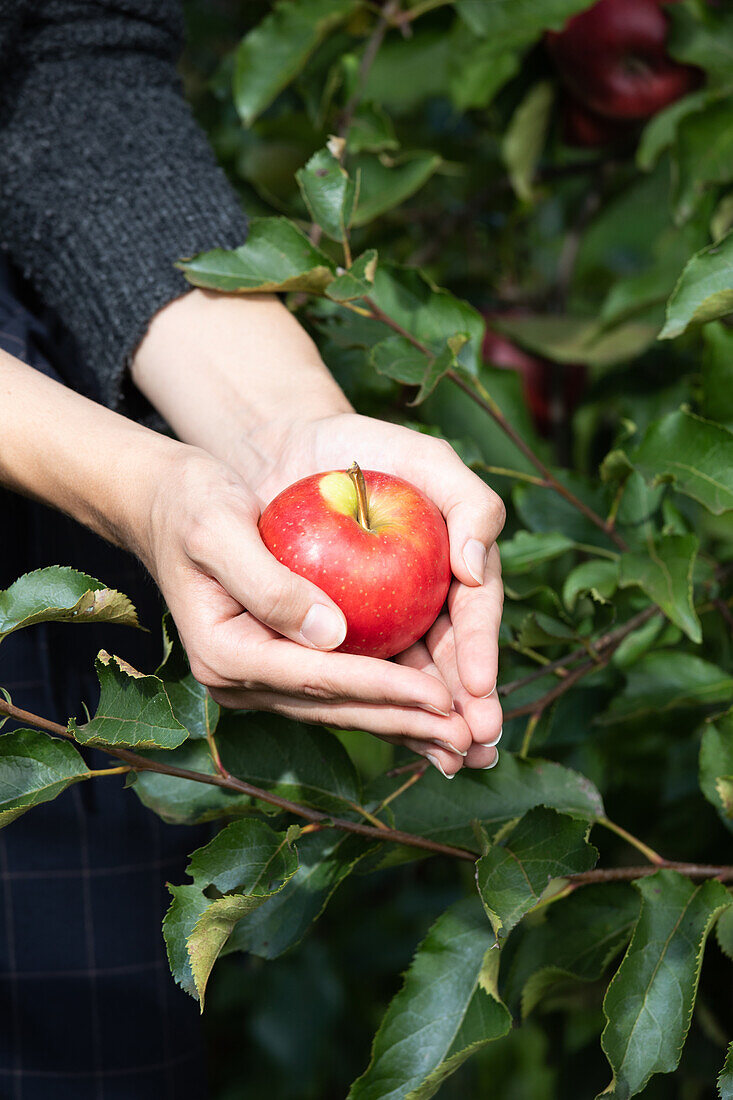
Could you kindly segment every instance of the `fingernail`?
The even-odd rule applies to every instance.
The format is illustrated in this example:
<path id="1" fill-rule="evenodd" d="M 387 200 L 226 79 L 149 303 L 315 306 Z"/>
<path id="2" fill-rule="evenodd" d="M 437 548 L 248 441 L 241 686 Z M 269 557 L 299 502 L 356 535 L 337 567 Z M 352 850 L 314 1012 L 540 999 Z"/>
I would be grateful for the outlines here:
<path id="1" fill-rule="evenodd" d="M 325 605 L 315 603 L 311 606 L 302 623 L 301 632 L 306 641 L 317 648 L 328 649 L 335 648 L 343 642 L 346 634 L 346 625 L 343 619 L 332 609 Z"/>
<path id="2" fill-rule="evenodd" d="M 491 764 L 484 766 L 481 770 L 489 770 L 493 768 L 497 765 L 499 758 L 499 754 L 498 751 L 494 760 Z"/>
<path id="3" fill-rule="evenodd" d="M 422 709 L 434 714 L 444 717 L 449 717 L 451 712 L 450 711 L 442 710 L 430 704 L 425 703 L 421 703 L 417 705 Z"/>
<path id="4" fill-rule="evenodd" d="M 437 738 L 433 738 L 432 740 L 438 747 L 447 749 L 447 750 L 456 754 L 462 757 L 467 757 L 467 751 L 458 750 L 454 745 L 447 741 L 443 741 Z"/>
<path id="5" fill-rule="evenodd" d="M 469 572 L 476 582 L 480 584 L 483 583 L 486 558 L 486 549 L 483 543 L 476 539 L 469 539 L 466 543 L 463 550 L 463 555 L 465 564 Z"/>
<path id="6" fill-rule="evenodd" d="M 500 742 L 503 732 L 503 726 L 502 726 L 497 736 L 493 740 L 489 741 L 482 741 L 477 738 L 477 743 L 484 747 L 494 747 Z"/>
<path id="7" fill-rule="evenodd" d="M 453 779 L 455 775 L 449 775 L 446 773 L 437 757 L 433 756 L 432 754 L 426 753 L 426 758 L 438 769 L 445 779 Z"/>
<path id="8" fill-rule="evenodd" d="M 491 690 L 486 695 L 479 697 L 483 699 L 484 699 L 488 698 L 494 694 L 496 690 L 497 686 L 497 683 L 495 683 Z"/>

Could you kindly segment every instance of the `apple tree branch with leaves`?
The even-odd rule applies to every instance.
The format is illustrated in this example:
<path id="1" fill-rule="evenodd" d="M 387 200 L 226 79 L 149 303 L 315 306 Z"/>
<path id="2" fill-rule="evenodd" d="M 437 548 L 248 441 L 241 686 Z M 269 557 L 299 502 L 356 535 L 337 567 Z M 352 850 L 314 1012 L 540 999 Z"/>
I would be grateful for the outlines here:
<path id="1" fill-rule="evenodd" d="M 664 60 L 676 78 L 674 98 L 630 115 L 607 114 L 602 87 L 585 103 L 555 37 L 589 0 L 386 0 L 280 0 L 222 61 L 198 107 L 220 157 L 253 214 L 246 243 L 177 261 L 190 284 L 217 292 L 282 294 L 316 338 L 328 365 L 358 408 L 446 439 L 508 501 L 509 517 L 501 548 L 507 600 L 500 638 L 504 735 L 500 766 L 488 772 L 461 771 L 452 784 L 405 753 L 374 777 L 338 733 L 267 715 L 221 710 L 192 676 L 169 615 L 163 621 L 163 663 L 146 673 L 103 651 L 95 662 L 101 692 L 95 712 L 61 725 L 1 698 L 0 811 L 3 826 L 81 781 L 124 781 L 149 809 L 170 823 L 219 822 L 214 840 L 191 855 L 187 882 L 173 885 L 163 930 L 173 977 L 204 1008 L 209 977 L 219 956 L 242 951 L 270 959 L 296 947 L 349 876 L 430 857 L 455 868 L 456 898 L 424 937 L 375 1035 L 370 1062 L 348 1091 L 349 1100 L 432 1097 L 466 1060 L 500 1044 L 527 1016 L 576 1010 L 569 990 L 587 989 L 603 1022 L 594 1038 L 608 1061 L 606 1097 L 634 1097 L 655 1074 L 675 1074 L 693 1020 L 718 1042 L 719 1096 L 733 1098 L 733 1044 L 707 994 L 697 999 L 706 944 L 733 961 L 733 460 L 733 156 L 733 15 L 723 6 L 691 0 L 664 8 Z M 45 621 L 139 625 L 127 597 L 67 566 L 27 573 L 0 595 L 0 638 Z M 84 746 L 107 752 L 110 768 L 89 770 Z"/>

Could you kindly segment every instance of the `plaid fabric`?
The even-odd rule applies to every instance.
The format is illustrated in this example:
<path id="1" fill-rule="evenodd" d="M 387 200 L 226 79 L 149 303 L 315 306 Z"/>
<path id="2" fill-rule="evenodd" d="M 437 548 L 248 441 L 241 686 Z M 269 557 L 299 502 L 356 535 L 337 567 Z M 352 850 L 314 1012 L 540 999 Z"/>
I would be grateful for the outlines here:
<path id="1" fill-rule="evenodd" d="M 210 837 L 210 830 L 167 826 L 145 809 L 117 776 L 72 787 L 54 801 L 29 812 L 0 834 L 0 1100 L 205 1100 L 207 1090 L 202 1036 L 196 1004 L 174 984 L 168 969 L 160 926 L 168 899 L 165 881 L 183 881 L 186 855 Z M 0 648 L 0 685 L 9 689 L 16 705 L 58 720 L 82 713 L 82 700 L 93 708 L 97 693 L 92 659 L 99 648 L 109 648 L 143 669 L 152 669 L 160 656 L 158 592 L 137 563 L 72 522 L 40 506 L 0 491 L 0 589 L 28 570 L 55 563 L 73 565 L 130 594 L 151 634 L 113 626 L 40 625 L 9 636 Z M 31 316 L 20 302 L 8 271 L 0 267 L 0 347 L 50 375 L 55 354 L 68 354 L 52 329 Z M 92 749 L 84 754 L 92 768 L 110 766 L 110 758 Z"/>

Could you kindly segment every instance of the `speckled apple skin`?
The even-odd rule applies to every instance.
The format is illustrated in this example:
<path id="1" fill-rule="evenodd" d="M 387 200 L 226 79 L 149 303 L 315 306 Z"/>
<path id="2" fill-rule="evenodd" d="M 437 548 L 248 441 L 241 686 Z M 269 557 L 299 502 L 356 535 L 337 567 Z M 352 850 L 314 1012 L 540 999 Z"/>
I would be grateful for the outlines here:
<path id="1" fill-rule="evenodd" d="M 320 484 L 326 472 L 306 477 L 281 492 L 264 510 L 259 526 L 264 543 L 274 556 L 294 572 L 310 580 L 332 598 L 346 616 L 348 631 L 340 651 L 386 659 L 405 650 L 426 633 L 437 617 L 446 599 L 451 578 L 448 531 L 439 509 L 424 494 L 403 479 L 381 472 L 364 470 L 371 514 L 389 517 L 373 531 L 363 530 L 356 518 L 331 507 L 321 493 Z"/>

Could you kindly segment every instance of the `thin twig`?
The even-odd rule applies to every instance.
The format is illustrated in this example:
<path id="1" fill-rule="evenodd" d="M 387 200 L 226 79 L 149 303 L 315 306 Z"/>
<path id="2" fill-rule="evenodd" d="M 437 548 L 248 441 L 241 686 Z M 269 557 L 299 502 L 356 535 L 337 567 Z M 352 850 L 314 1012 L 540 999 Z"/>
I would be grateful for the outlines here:
<path id="1" fill-rule="evenodd" d="M 304 806 L 254 786 L 231 775 L 207 774 L 181 768 L 141 756 L 126 749 L 105 745 L 99 747 L 109 755 L 123 760 L 137 771 L 149 771 L 229 789 L 274 806 L 314 823 L 322 824 L 372 839 L 391 842 L 472 862 L 477 858 L 475 853 L 397 830 L 386 828 L 382 829 L 336 817 Z M 22 709 L 0 699 L 0 712 L 20 722 L 73 741 L 73 736 L 64 726 Z"/>
<path id="2" fill-rule="evenodd" d="M 362 56 L 353 92 L 346 104 L 340 118 L 338 128 L 338 137 L 345 138 L 351 125 L 354 114 L 361 100 L 366 84 L 367 79 L 389 26 L 395 24 L 400 13 L 400 0 L 388 0 L 383 9 L 374 29 L 367 42 Z"/>
<path id="3" fill-rule="evenodd" d="M 498 689 L 498 694 L 503 697 L 508 695 L 557 670 L 564 669 L 587 655 L 587 649 L 583 646 L 562 657 L 550 662 L 520 678 L 502 685 Z M 605 634 L 593 642 L 595 652 L 599 653 L 610 645 L 615 645 L 652 618 L 663 614 L 658 608 L 651 605 L 634 616 L 624 624 Z"/>
<path id="4" fill-rule="evenodd" d="M 445 375 L 492 418 L 518 449 L 536 468 L 549 488 L 555 491 L 609 537 L 623 552 L 629 549 L 625 541 L 612 526 L 559 481 L 549 468 L 535 453 L 508 421 L 495 401 L 476 378 L 470 381 L 450 369 Z M 434 352 L 378 306 L 372 298 L 365 296 L 362 300 L 370 312 L 373 319 L 385 324 L 430 359 L 434 359 Z"/>
<path id="5" fill-rule="evenodd" d="M 233 790 L 277 807 L 309 821 L 306 830 L 310 832 L 320 831 L 323 827 L 332 827 L 382 842 L 387 841 L 474 863 L 478 858 L 476 853 L 397 830 L 386 828 L 382 830 L 328 815 L 262 790 L 232 776 L 228 779 L 220 775 L 195 772 L 148 759 L 124 749 L 104 745 L 98 747 L 109 755 L 125 760 L 134 771 L 150 771 Z M 652 866 L 599 869 L 567 876 L 572 883 L 579 885 L 605 881 L 632 880 L 652 873 L 661 868 L 671 869 L 692 878 L 715 878 L 721 881 L 733 881 L 733 866 L 702 865 L 657 859 L 661 860 Z M 22 709 L 0 699 L 0 712 L 16 720 L 70 740 L 75 740 L 67 729 L 61 725 Z M 614 825 L 614 831 L 628 840 L 632 835 Z M 610 823 L 605 818 L 597 822 L 608 827 Z M 634 838 L 636 848 L 643 843 Z"/>
<path id="6" fill-rule="evenodd" d="M 520 758 L 526 758 L 529 754 L 533 735 L 538 723 L 542 716 L 542 710 L 541 709 L 532 713 L 526 727 L 519 754 Z"/>
<path id="7" fill-rule="evenodd" d="M 423 760 L 403 784 L 383 799 L 375 812 L 380 812 L 419 780 L 424 775 L 429 765 Z M 388 774 L 393 775 L 401 769 L 396 769 Z"/>
<path id="8" fill-rule="evenodd" d="M 637 867 L 600 868 L 567 876 L 573 884 L 582 885 L 600 882 L 617 881 L 630 881 L 656 873 L 660 869 L 673 870 L 688 877 L 705 879 L 714 878 L 722 882 L 733 881 L 733 867 L 702 864 L 694 864 L 665 861 L 659 865 L 648 865 Z"/>

